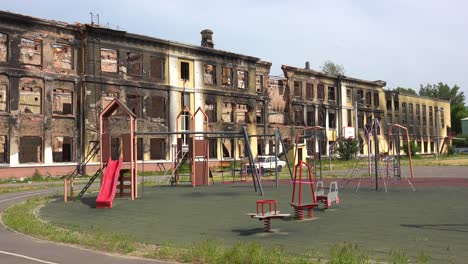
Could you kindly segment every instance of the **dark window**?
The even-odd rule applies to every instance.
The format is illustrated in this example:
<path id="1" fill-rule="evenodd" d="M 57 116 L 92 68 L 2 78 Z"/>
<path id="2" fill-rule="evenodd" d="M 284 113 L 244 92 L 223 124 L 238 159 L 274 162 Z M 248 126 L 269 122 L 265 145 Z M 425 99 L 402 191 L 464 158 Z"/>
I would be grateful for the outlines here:
<path id="1" fill-rule="evenodd" d="M 127 95 L 127 105 L 130 110 L 139 118 L 141 117 L 142 113 L 141 100 L 141 96 L 135 95 Z"/>
<path id="2" fill-rule="evenodd" d="M 294 96 L 301 97 L 302 97 L 302 82 L 299 82 L 295 81 L 294 84 Z"/>
<path id="3" fill-rule="evenodd" d="M 19 162 L 22 163 L 38 163 L 42 162 L 42 139 L 41 137 L 29 136 L 23 136 L 25 137 L 20 137 L 19 158 Z"/>
<path id="4" fill-rule="evenodd" d="M 302 107 L 298 108 L 296 108 L 294 112 L 295 118 L 294 126 L 295 125 L 299 126 L 303 125 L 303 111 Z"/>
<path id="5" fill-rule="evenodd" d="M 181 62 L 180 65 L 180 73 L 181 79 L 185 81 L 189 81 L 190 79 L 190 64 L 187 62 Z"/>
<path id="6" fill-rule="evenodd" d="M 314 95 L 313 88 L 313 84 L 311 83 L 306 83 L 306 99 L 313 100 Z"/>
<path id="7" fill-rule="evenodd" d="M 7 136 L 0 136 L 0 163 L 8 163 L 8 160 L 9 156 L 8 151 Z"/>
<path id="8" fill-rule="evenodd" d="M 328 101 L 336 102 L 334 101 L 336 101 L 335 92 L 335 87 L 333 87 L 329 86 L 328 89 Z"/>
<path id="9" fill-rule="evenodd" d="M 317 90 L 317 94 L 318 100 L 324 100 L 324 86 L 323 84 L 319 84 Z"/>
<path id="10" fill-rule="evenodd" d="M 336 114 L 334 110 L 329 110 L 329 128 L 336 128 Z"/>
<path id="11" fill-rule="evenodd" d="M 367 105 L 370 106 L 372 104 L 371 100 L 372 100 L 371 96 L 371 92 L 367 92 L 366 94 L 366 98 L 365 99 Z"/>
<path id="12" fill-rule="evenodd" d="M 347 112 L 347 126 L 350 127 L 352 126 L 352 119 L 351 110 L 348 109 Z"/>
<path id="13" fill-rule="evenodd" d="M 166 99 L 163 97 L 157 96 L 153 96 L 155 97 L 151 97 L 151 108 L 148 114 L 150 118 L 156 118 L 165 119 L 166 117 Z"/>
<path id="14" fill-rule="evenodd" d="M 141 76 L 142 74 L 142 57 L 143 57 L 141 53 L 133 52 L 127 52 L 127 73 L 128 75 Z"/>
<path id="15" fill-rule="evenodd" d="M 429 106 L 429 126 L 432 127 L 434 126 L 433 119 L 433 107 L 431 106 Z"/>
<path id="16" fill-rule="evenodd" d="M 263 89 L 263 84 L 264 80 L 263 79 L 263 75 L 257 75 L 256 78 L 256 91 L 258 92 L 262 92 L 264 88 Z"/>
<path id="17" fill-rule="evenodd" d="M 151 138 L 150 141 L 150 159 L 153 160 L 158 160 L 165 159 L 165 152 L 166 154 L 165 145 L 165 141 L 164 139 L 156 138 Z"/>
<path id="18" fill-rule="evenodd" d="M 205 105 L 205 111 L 208 117 L 209 124 L 210 123 L 216 123 L 217 121 L 216 104 L 216 103 L 209 102 L 208 104 L 208 101 Z"/>
<path id="19" fill-rule="evenodd" d="M 314 126 L 315 124 L 315 113 L 314 108 L 308 108 L 306 115 L 307 122 L 306 125 L 309 126 Z"/>
<path id="20" fill-rule="evenodd" d="M 258 105 L 256 108 L 256 123 L 259 124 L 264 124 L 264 110 L 263 105 Z"/>
<path id="21" fill-rule="evenodd" d="M 374 92 L 373 97 L 374 95 L 374 102 L 373 102 L 375 107 L 378 107 L 379 105 L 379 94 L 378 92 Z"/>
<path id="22" fill-rule="evenodd" d="M 152 57 L 154 56 L 150 57 L 150 77 L 153 78 L 161 79 L 165 79 L 165 60 L 164 58 L 156 57 Z"/>
<path id="23" fill-rule="evenodd" d="M 57 89 L 53 89 L 53 112 L 54 114 L 67 115 L 73 115 L 73 93 L 72 91 L 58 88 Z"/>

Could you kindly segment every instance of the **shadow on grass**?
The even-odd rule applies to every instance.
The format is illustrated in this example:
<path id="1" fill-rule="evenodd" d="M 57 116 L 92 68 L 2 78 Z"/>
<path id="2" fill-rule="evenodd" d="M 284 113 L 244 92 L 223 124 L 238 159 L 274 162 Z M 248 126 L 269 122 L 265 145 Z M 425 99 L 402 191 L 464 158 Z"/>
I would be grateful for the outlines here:
<path id="1" fill-rule="evenodd" d="M 401 224 L 400 226 L 409 228 L 428 229 L 444 231 L 459 232 L 464 232 L 468 233 L 468 224 Z"/>
<path id="2" fill-rule="evenodd" d="M 237 233 L 241 236 L 249 236 L 259 234 L 265 233 L 263 228 L 253 228 L 251 229 L 233 229 L 232 232 Z"/>
<path id="3" fill-rule="evenodd" d="M 80 199 L 81 203 L 82 203 L 90 207 L 91 208 L 96 208 L 96 197 L 83 197 Z"/>

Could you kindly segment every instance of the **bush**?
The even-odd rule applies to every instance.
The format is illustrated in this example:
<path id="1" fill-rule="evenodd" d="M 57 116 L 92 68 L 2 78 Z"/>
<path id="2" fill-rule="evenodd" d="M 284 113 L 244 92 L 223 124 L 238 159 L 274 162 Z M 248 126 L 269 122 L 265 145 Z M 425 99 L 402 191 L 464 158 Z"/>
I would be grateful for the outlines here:
<path id="1" fill-rule="evenodd" d="M 410 141 L 410 146 L 411 156 L 414 157 L 416 156 L 416 153 L 420 151 L 420 149 L 418 145 L 413 141 Z M 408 155 L 408 147 L 406 142 L 404 142 L 402 148 L 407 157 Z"/>
<path id="2" fill-rule="evenodd" d="M 448 156 L 456 154 L 455 153 L 455 147 L 451 145 L 449 145 L 447 149 L 447 154 Z"/>
<path id="3" fill-rule="evenodd" d="M 358 140 L 353 139 L 349 138 L 348 139 L 344 138 L 339 138 L 337 144 L 336 151 L 339 155 L 342 160 L 350 160 L 359 150 L 359 144 Z"/>

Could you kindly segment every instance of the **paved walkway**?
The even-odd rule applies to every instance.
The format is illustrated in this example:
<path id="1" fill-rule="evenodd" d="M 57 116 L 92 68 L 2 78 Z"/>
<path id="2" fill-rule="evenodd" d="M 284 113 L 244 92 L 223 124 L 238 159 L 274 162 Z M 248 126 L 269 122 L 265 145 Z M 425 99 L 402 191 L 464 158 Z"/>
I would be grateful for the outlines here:
<path id="1" fill-rule="evenodd" d="M 150 263 L 166 263 L 168 262 L 157 261 L 138 258 L 133 258 L 107 254 L 100 252 L 75 247 L 62 244 L 57 244 L 37 239 L 8 230 L 1 222 L 0 229 L 0 263 L 19 264 L 41 263 L 48 264 L 68 263 L 72 264 L 95 263 L 105 264 Z M 9 206 L 34 196 L 50 194 L 55 190 L 37 190 L 32 191 L 0 195 L 0 214 Z"/>

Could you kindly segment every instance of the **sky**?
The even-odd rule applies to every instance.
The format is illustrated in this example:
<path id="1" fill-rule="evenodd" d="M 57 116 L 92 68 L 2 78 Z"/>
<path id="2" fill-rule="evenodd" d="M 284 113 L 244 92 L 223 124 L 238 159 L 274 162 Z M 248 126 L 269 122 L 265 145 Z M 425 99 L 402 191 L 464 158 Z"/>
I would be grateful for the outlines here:
<path id="1" fill-rule="evenodd" d="M 385 1 L 365 0 L 328 0 L 324 1 L 308 0 L 296 0 L 282 1 L 276 0 L 198 1 L 170 0 L 132 0 L 100 0 L 61 1 L 53 0 L 30 1 L 26 0 L 0 0 L 0 9 L 16 13 L 61 21 L 87 23 L 91 22 L 90 13 L 99 14 L 101 25 L 118 26 L 126 31 L 190 44 L 199 45 L 201 29 L 209 28 L 214 31 L 215 48 L 257 57 L 273 63 L 270 75 L 281 75 L 281 64 L 304 67 L 306 61 L 310 62 L 312 68 L 318 70 L 325 60 L 329 60 L 344 66 L 347 76 L 369 80 L 383 80 L 387 82 L 387 88 L 408 87 L 418 91 L 421 84 L 444 82 L 452 86 L 457 84 L 468 97 L 468 20 L 466 15 L 468 0 L 389 0 Z"/>

